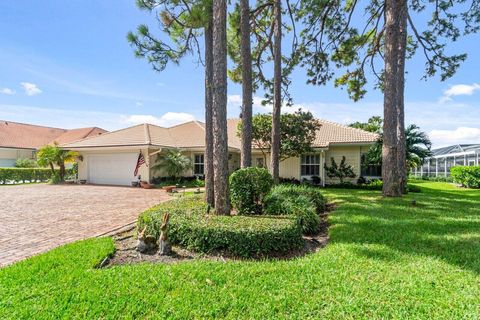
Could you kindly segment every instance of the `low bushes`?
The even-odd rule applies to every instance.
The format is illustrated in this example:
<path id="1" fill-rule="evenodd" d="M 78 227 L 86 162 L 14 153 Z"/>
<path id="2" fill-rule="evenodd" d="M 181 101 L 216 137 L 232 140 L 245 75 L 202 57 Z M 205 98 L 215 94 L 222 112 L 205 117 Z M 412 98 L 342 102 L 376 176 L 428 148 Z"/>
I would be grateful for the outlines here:
<path id="1" fill-rule="evenodd" d="M 442 182 L 447 182 L 449 183 L 454 182 L 452 177 L 450 176 L 444 177 L 446 176 L 436 176 L 438 177 L 432 176 L 431 177 L 425 176 L 419 176 L 411 175 L 407 178 L 411 181 L 423 181 Z"/>
<path id="2" fill-rule="evenodd" d="M 161 204 L 142 213 L 139 217 L 137 223 L 138 231 L 146 227 L 146 233 L 152 235 L 158 240 L 163 213 L 170 212 L 168 235 L 171 242 L 195 251 L 205 253 L 216 251 L 224 251 L 239 257 L 246 257 L 265 256 L 274 253 L 284 253 L 303 246 L 302 232 L 297 220 L 287 216 L 242 216 L 238 215 L 232 216 L 219 216 L 207 213 L 208 208 L 201 196 L 187 196 Z"/>
<path id="3" fill-rule="evenodd" d="M 273 185 L 273 179 L 266 168 L 250 167 L 235 171 L 230 177 L 230 193 L 232 205 L 236 208 L 239 214 L 261 214 L 262 206 L 261 202 L 264 196 L 269 192 Z"/>
<path id="4" fill-rule="evenodd" d="M 319 214 L 325 211 L 325 200 L 319 189 L 302 185 L 279 185 L 274 187 L 264 200 L 264 210 L 266 214 L 273 215 L 291 215 L 296 216 L 297 220 L 301 226 L 304 234 L 314 234 L 318 232 L 320 227 L 320 219 Z"/>
<path id="5" fill-rule="evenodd" d="M 47 168 L 0 168 L 0 183 L 5 184 L 9 182 L 17 183 L 21 182 L 25 183 L 26 182 L 46 181 L 50 179 L 51 175 L 51 170 Z"/>
<path id="6" fill-rule="evenodd" d="M 156 185 L 160 187 L 174 185 L 178 184 L 181 186 L 185 186 L 189 188 L 198 187 L 203 187 L 205 186 L 205 182 L 203 178 L 195 176 L 192 176 L 188 177 L 182 177 L 178 178 L 170 177 L 155 177 L 151 179 L 151 183 Z"/>
<path id="7" fill-rule="evenodd" d="M 465 187 L 470 188 L 480 188 L 480 166 L 456 166 L 449 169 L 454 182 L 460 184 Z"/>
<path id="8" fill-rule="evenodd" d="M 350 182 L 345 182 L 341 184 L 331 184 L 327 185 L 328 188 L 347 189 L 370 190 L 377 191 L 381 191 L 383 187 L 383 182 L 378 179 L 374 179 L 369 181 L 365 183 L 360 183 L 355 184 Z M 411 184 L 407 184 L 407 192 L 417 193 L 421 192 L 421 188 L 417 186 Z"/>

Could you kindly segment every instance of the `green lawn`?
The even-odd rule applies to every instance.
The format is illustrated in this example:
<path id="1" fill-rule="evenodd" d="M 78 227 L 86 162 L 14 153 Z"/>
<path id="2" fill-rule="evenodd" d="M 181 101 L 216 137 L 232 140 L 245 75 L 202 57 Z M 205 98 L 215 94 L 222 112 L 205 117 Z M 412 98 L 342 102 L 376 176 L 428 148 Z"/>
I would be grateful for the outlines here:
<path id="1" fill-rule="evenodd" d="M 48 253 L 0 270 L 0 318 L 172 318 L 242 318 L 343 319 L 347 318 L 456 319 L 480 319 L 480 190 L 463 190 L 444 183 L 419 183 L 423 193 L 409 195 L 400 200 L 382 199 L 379 192 L 332 189 L 324 191 L 327 197 L 338 205 L 337 210 L 331 214 L 330 244 L 318 253 L 291 261 L 241 262 L 222 263 L 197 261 L 165 266 L 148 264 L 117 267 L 99 270 L 92 268 L 114 249 L 110 238 L 87 240 L 62 247 Z M 411 204 L 412 197 L 418 201 L 416 207 Z"/>

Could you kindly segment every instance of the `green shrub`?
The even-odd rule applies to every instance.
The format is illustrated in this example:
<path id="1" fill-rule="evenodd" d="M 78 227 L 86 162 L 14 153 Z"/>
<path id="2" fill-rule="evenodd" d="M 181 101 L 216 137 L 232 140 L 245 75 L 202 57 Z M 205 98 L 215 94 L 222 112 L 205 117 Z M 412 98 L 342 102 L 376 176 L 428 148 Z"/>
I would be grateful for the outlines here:
<path id="1" fill-rule="evenodd" d="M 35 160 L 26 158 L 20 158 L 16 160 L 15 165 L 16 168 L 34 168 L 38 167 L 37 163 Z"/>
<path id="2" fill-rule="evenodd" d="M 264 196 L 269 192 L 273 185 L 273 179 L 266 168 L 250 167 L 235 171 L 230 177 L 230 193 L 232 205 L 236 208 L 239 214 L 260 214 L 262 209 L 261 200 L 262 202 Z"/>
<path id="3" fill-rule="evenodd" d="M 49 179 L 49 183 L 52 184 L 58 184 L 62 182 L 62 180 L 59 172 L 58 171 L 54 171 L 56 172 L 50 176 L 52 177 Z"/>
<path id="4" fill-rule="evenodd" d="M 0 168 L 0 183 L 5 184 L 11 182 L 17 183 L 21 182 L 25 183 L 26 182 L 47 181 L 51 176 L 51 170 L 47 168 Z"/>
<path id="5" fill-rule="evenodd" d="M 449 169 L 454 182 L 460 184 L 465 187 L 470 188 L 480 188 L 480 166 L 456 166 Z"/>
<path id="6" fill-rule="evenodd" d="M 303 234 L 315 234 L 319 232 L 320 224 L 320 220 L 319 213 L 325 212 L 325 200 L 319 189 L 317 188 L 301 185 L 279 185 L 274 187 L 264 200 L 264 210 L 266 214 L 273 215 L 291 215 L 296 216 L 297 220 L 301 226 Z"/>
<path id="7" fill-rule="evenodd" d="M 273 187 L 264 200 L 264 208 L 266 214 L 274 215 L 291 214 L 286 212 L 286 210 L 283 205 L 285 201 L 289 201 L 296 198 L 303 196 L 307 197 L 313 204 L 317 213 L 321 213 L 325 211 L 326 201 L 319 188 L 303 185 L 278 185 Z"/>
<path id="8" fill-rule="evenodd" d="M 219 251 L 225 252 L 241 257 L 267 256 L 274 253 L 284 253 L 301 247 L 305 244 L 302 238 L 301 229 L 296 219 L 286 216 L 218 216 L 213 214 L 207 214 L 207 206 L 201 196 L 187 196 L 161 204 L 142 213 L 139 217 L 137 223 L 138 231 L 146 227 L 146 233 L 152 235 L 158 240 L 163 214 L 169 211 L 170 217 L 168 235 L 171 242 L 197 252 L 208 253 Z"/>

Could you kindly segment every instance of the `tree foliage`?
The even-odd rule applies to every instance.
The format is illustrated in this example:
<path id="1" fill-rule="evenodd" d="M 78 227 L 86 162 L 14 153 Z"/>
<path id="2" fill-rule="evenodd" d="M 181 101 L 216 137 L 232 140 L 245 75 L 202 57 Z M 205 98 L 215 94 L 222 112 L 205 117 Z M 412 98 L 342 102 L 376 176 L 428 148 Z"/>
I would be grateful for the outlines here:
<path id="1" fill-rule="evenodd" d="M 379 116 L 373 116 L 368 119 L 366 123 L 360 122 L 358 121 L 351 124 L 348 126 L 355 128 L 364 130 L 370 132 L 374 133 L 381 134 L 383 126 L 383 119 Z"/>
<path id="2" fill-rule="evenodd" d="M 158 171 L 164 171 L 169 176 L 176 178 L 180 176 L 184 172 L 192 167 L 192 163 L 190 158 L 184 155 L 180 150 L 176 149 L 169 149 L 164 152 L 159 153 L 156 158 L 154 167 L 153 165 L 151 169 Z"/>
<path id="3" fill-rule="evenodd" d="M 427 134 L 419 129 L 421 128 L 414 124 L 410 124 L 405 128 L 406 146 L 406 153 L 407 169 L 409 170 L 422 164 L 426 158 L 432 155 L 431 150 L 432 143 Z M 368 119 L 367 123 L 356 122 L 349 125 L 349 126 L 379 134 L 379 139 L 368 151 L 365 165 L 380 165 L 382 162 L 382 148 L 383 140 L 382 127 L 383 121 L 381 117 L 375 116 Z"/>
<path id="4" fill-rule="evenodd" d="M 253 90 L 263 89 L 264 99 L 262 102 L 265 105 L 273 103 L 274 82 L 273 75 L 269 74 L 270 68 L 266 66 L 274 61 L 274 28 L 275 24 L 274 9 L 274 2 L 267 0 L 258 0 L 255 7 L 252 8 L 250 15 L 252 64 L 253 64 L 252 76 L 253 80 Z M 282 98 L 285 102 L 285 105 L 292 105 L 293 101 L 289 92 L 290 78 L 291 73 L 298 64 L 297 54 L 296 56 L 297 46 L 296 21 L 294 14 L 294 10 L 291 0 L 285 1 L 287 9 L 283 10 L 283 14 L 287 14 L 288 20 L 282 22 L 282 35 L 290 34 L 289 39 L 292 41 L 287 45 L 282 45 L 282 51 L 290 47 L 290 51 L 282 55 L 282 69 L 281 82 Z M 229 78 L 236 83 L 242 83 L 241 44 L 240 21 L 240 7 L 236 4 L 233 9 L 229 14 L 228 27 L 228 53 L 229 57 L 234 63 L 228 72 Z"/>
<path id="5" fill-rule="evenodd" d="M 386 27 L 384 23 L 385 2 L 376 0 L 363 3 L 356 0 L 350 1 L 331 1 L 303 0 L 295 12 L 296 19 L 306 27 L 300 32 L 298 56 L 301 65 L 306 68 L 309 83 L 316 85 L 323 85 L 333 78 L 336 86 L 345 87 L 350 97 L 356 101 L 365 95 L 369 71 L 373 74 L 376 88 L 383 89 L 383 47 Z M 451 77 L 467 57 L 466 53 L 452 53 L 447 48 L 449 43 L 455 42 L 463 35 L 478 32 L 480 24 L 480 3 L 474 0 L 470 1 L 461 0 L 453 1 L 444 0 L 423 2 L 416 0 L 408 1 L 408 32 L 406 52 L 407 60 L 420 51 L 425 60 L 424 79 L 439 74 L 442 81 Z M 354 22 L 353 16 L 360 13 L 365 14 L 360 24 Z M 424 17 L 429 17 L 427 23 L 421 23 Z"/>
<path id="6" fill-rule="evenodd" d="M 163 33 L 167 35 L 167 39 L 162 39 L 164 37 L 155 35 L 146 24 L 139 25 L 136 32 L 128 32 L 127 39 L 135 49 L 135 55 L 140 58 L 146 58 L 148 62 L 152 65 L 153 69 L 160 72 L 164 70 L 169 63 L 178 64 L 185 55 L 191 54 L 197 57 L 199 63 L 203 63 L 201 51 L 201 43 L 199 39 L 203 34 L 205 26 L 207 26 L 210 18 L 210 12 L 211 0 L 188 0 L 184 1 L 170 0 L 137 0 L 137 6 L 141 9 L 155 14 L 156 19 Z"/>
<path id="7" fill-rule="evenodd" d="M 280 124 L 281 130 L 280 157 L 281 161 L 291 157 L 297 157 L 305 153 L 312 152 L 312 145 L 316 136 L 316 131 L 320 129 L 321 125 L 319 121 L 315 119 L 311 112 L 307 112 L 299 110 L 293 113 L 281 114 Z M 272 115 L 270 114 L 257 114 L 253 116 L 253 121 L 252 144 L 254 148 L 260 149 L 265 157 L 267 152 L 271 149 L 272 119 Z M 237 130 L 237 135 L 241 130 L 241 121 Z"/>

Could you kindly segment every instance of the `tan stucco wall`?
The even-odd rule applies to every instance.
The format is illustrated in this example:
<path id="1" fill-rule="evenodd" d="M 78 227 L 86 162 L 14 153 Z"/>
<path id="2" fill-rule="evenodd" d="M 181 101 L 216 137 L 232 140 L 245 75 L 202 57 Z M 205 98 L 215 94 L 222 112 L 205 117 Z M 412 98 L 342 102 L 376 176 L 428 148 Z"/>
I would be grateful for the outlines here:
<path id="1" fill-rule="evenodd" d="M 346 163 L 352 166 L 354 170 L 356 177 L 354 178 L 344 179 L 347 181 L 356 182 L 360 174 L 361 154 L 360 152 L 362 147 L 358 146 L 341 146 L 337 147 L 330 147 L 326 154 L 325 160 L 328 167 L 331 163 L 331 159 L 333 156 L 338 166 L 342 160 L 342 157 L 345 156 L 346 158 Z M 339 183 L 338 179 L 331 179 L 326 176 L 326 183 Z"/>
<path id="2" fill-rule="evenodd" d="M 355 182 L 360 174 L 361 151 L 366 152 L 369 147 L 353 146 L 339 146 L 337 147 L 331 147 L 326 151 L 317 151 L 321 155 L 320 176 L 322 179 L 324 175 L 324 170 L 323 166 L 324 160 L 329 166 L 331 157 L 334 157 L 338 165 L 345 155 L 347 163 L 353 166 L 356 177 L 348 180 Z M 300 176 L 300 157 L 292 157 L 280 162 L 280 176 L 284 178 L 294 178 L 299 180 L 303 177 Z M 142 176 L 142 180 L 151 181 L 152 177 L 166 176 L 164 172 L 155 171 L 151 168 L 155 163 L 156 155 L 147 156 L 159 150 L 157 149 L 142 149 L 143 154 L 148 160 L 148 167 L 143 164 L 139 171 Z M 89 154 L 95 153 L 100 154 L 126 152 L 138 152 L 138 149 L 128 149 L 130 150 L 90 151 L 84 151 L 79 153 L 84 156 L 84 161 L 79 161 L 79 179 L 88 179 L 87 158 Z M 240 167 L 240 154 L 237 152 L 230 152 L 231 156 L 229 159 L 229 169 L 230 173 L 234 171 Z M 190 158 L 193 166 L 194 156 L 203 152 L 202 151 L 185 151 L 184 154 Z M 263 158 L 263 154 L 255 152 L 252 155 L 252 164 L 255 165 L 257 158 Z M 325 177 L 325 183 L 336 183 L 339 179 L 332 179 Z M 183 176 L 193 176 L 193 168 L 184 172 Z M 268 170 L 271 155 L 267 154 L 265 164 Z"/>
<path id="3" fill-rule="evenodd" d="M 229 172 L 231 173 L 240 167 L 240 153 L 230 152 L 229 162 L 228 160 Z M 184 177 L 190 177 L 194 175 L 194 167 L 193 169 L 195 154 L 203 154 L 203 151 L 187 151 L 181 152 L 186 156 L 190 158 L 192 164 L 192 168 L 185 171 L 182 175 Z M 154 170 L 152 169 L 150 173 L 150 178 L 166 176 L 166 173 L 162 170 Z M 151 160 L 152 166 L 156 160 L 156 155 L 151 157 L 150 162 Z"/>
<path id="4" fill-rule="evenodd" d="M 0 167 L 3 166 L 14 166 L 16 160 L 22 158 L 34 159 L 33 152 L 33 150 L 27 149 L 2 148 L 0 148 Z"/>

